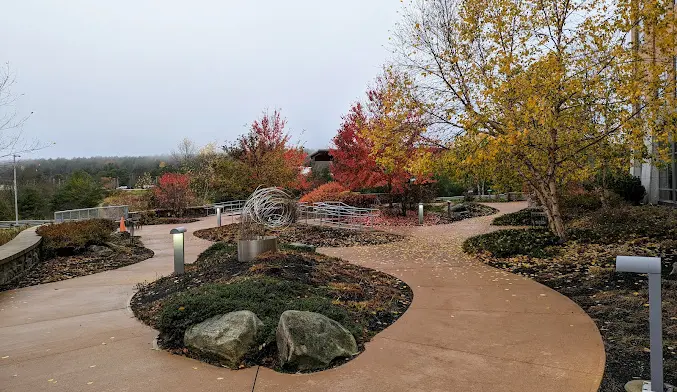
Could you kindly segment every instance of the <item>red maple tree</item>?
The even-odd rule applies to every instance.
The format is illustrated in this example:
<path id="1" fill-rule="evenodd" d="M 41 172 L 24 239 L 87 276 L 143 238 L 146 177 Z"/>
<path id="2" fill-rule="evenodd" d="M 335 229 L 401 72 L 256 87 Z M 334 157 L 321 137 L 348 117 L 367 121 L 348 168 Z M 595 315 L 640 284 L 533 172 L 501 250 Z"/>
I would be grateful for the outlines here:
<path id="1" fill-rule="evenodd" d="M 289 144 L 290 135 L 285 132 L 286 120 L 282 118 L 279 111 L 275 110 L 272 114 L 264 112 L 261 118 L 253 122 L 248 133 L 239 137 L 234 146 L 227 149 L 231 155 L 245 164 L 252 184 L 250 191 L 259 186 L 275 186 L 303 190 L 309 186 L 306 177 L 300 172 L 307 155 L 301 146 Z"/>
<path id="2" fill-rule="evenodd" d="M 362 189 L 386 186 L 388 182 L 388 177 L 382 168 L 371 155 L 372 151 L 372 146 L 369 140 L 360 135 L 360 130 L 367 125 L 367 117 L 362 104 L 358 102 L 353 105 L 347 115 L 343 117 L 343 122 L 332 142 L 333 146 L 330 150 L 333 159 L 331 170 L 334 180 L 349 189 L 355 191 Z"/>

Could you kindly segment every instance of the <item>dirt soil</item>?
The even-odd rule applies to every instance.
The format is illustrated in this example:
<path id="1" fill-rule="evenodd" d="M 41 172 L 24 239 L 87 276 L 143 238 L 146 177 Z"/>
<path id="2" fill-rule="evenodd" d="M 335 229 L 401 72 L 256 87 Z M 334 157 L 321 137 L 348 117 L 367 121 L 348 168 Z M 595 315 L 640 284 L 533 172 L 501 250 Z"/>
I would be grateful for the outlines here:
<path id="1" fill-rule="evenodd" d="M 0 287 L 0 291 L 8 290 L 69 279 L 81 276 L 89 275 L 134 264 L 153 257 L 154 251 L 144 247 L 139 238 L 135 238 L 133 246 L 128 236 L 114 235 L 106 247 L 101 247 L 98 252 L 90 250 L 72 256 L 59 256 L 40 262 L 27 274 L 11 282 Z"/>
<path id="2" fill-rule="evenodd" d="M 295 224 L 282 231 L 278 232 L 269 231 L 267 234 L 274 235 L 278 235 L 280 243 L 301 243 L 318 247 L 344 247 L 368 245 L 379 245 L 402 240 L 406 238 L 400 235 L 378 231 L 364 231 L 300 224 Z M 239 237 L 240 225 L 236 223 L 214 228 L 200 230 L 193 233 L 197 237 L 215 242 L 220 241 L 230 243 L 235 243 Z"/>
<path id="3" fill-rule="evenodd" d="M 131 302 L 131 307 L 137 317 L 145 323 L 160 330 L 159 345 L 175 354 L 187 356 L 217 365 L 221 365 L 215 358 L 204 357 L 183 347 L 182 339 L 169 341 L 162 329 L 161 317 L 164 305 L 189 293 L 196 293 L 202 285 L 213 284 L 226 285 L 251 279 L 268 279 L 302 285 L 315 295 L 322 295 L 333 305 L 346 310 L 353 327 L 352 331 L 361 352 L 372 337 L 396 321 L 408 308 L 413 298 L 413 292 L 403 281 L 384 273 L 352 264 L 340 259 L 313 253 L 290 251 L 262 255 L 252 262 L 238 262 L 234 245 L 218 243 L 203 253 L 196 263 L 186 266 L 186 273 L 179 276 L 170 276 L 139 286 L 139 290 Z M 280 371 L 276 344 L 273 340 L 256 352 L 247 354 L 245 360 L 239 367 L 262 365 Z M 267 321 L 257 307 L 261 305 L 255 303 L 250 305 L 252 311 Z M 274 331 L 279 315 L 275 313 L 268 323 Z M 339 366 L 352 358 L 336 360 L 327 367 Z M 283 300 L 293 302 L 297 297 Z"/>
<path id="4" fill-rule="evenodd" d="M 648 289 L 647 275 L 615 272 L 615 255 L 628 254 L 643 256 L 662 256 L 664 265 L 662 287 L 663 311 L 664 367 L 665 383 L 677 384 L 677 275 L 670 275 L 673 263 L 677 261 L 675 253 L 662 248 L 651 238 L 639 238 L 625 242 L 621 241 L 610 244 L 587 244 L 571 243 L 563 247 L 553 259 L 541 259 L 524 256 L 499 259 L 486 254 L 477 255 L 490 265 L 526 276 L 565 295 L 581 306 L 597 325 L 603 338 L 606 352 L 606 369 L 599 392 L 623 392 L 625 383 L 635 378 L 650 379 L 650 364 Z"/>

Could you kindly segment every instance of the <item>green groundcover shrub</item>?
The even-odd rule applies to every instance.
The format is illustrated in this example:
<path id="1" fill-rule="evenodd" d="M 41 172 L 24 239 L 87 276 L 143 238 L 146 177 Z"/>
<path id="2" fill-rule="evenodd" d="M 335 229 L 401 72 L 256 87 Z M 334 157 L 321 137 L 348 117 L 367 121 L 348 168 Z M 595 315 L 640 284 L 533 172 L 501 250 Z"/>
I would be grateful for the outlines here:
<path id="1" fill-rule="evenodd" d="M 670 239 L 677 239 L 677 209 L 669 207 L 655 206 L 621 206 L 621 207 L 598 210 L 570 223 L 568 231 L 570 239 L 585 243 L 594 243 L 607 244 L 639 238 L 649 238 L 656 241 Z"/>
<path id="2" fill-rule="evenodd" d="M 92 219 L 90 220 L 66 222 L 41 226 L 37 230 L 37 234 L 43 237 L 43 251 L 47 257 L 77 253 L 83 250 L 88 246 L 93 245 L 101 245 L 110 240 L 110 236 L 116 227 L 116 223 L 112 221 L 104 219 Z"/>
<path id="3" fill-rule="evenodd" d="M 559 243 L 559 238 L 546 229 L 509 229 L 489 233 L 469 238 L 463 244 L 463 250 L 468 253 L 489 252 L 494 256 L 502 258 L 518 255 L 526 255 L 543 258 L 550 257 L 553 253 L 552 247 Z"/>
<path id="4" fill-rule="evenodd" d="M 294 309 L 319 313 L 339 322 L 355 335 L 361 333 L 361 329 L 349 316 L 345 309 L 333 304 L 328 294 L 321 288 L 317 288 L 298 282 L 287 281 L 264 276 L 252 276 L 229 284 L 208 284 L 174 296 L 165 303 L 161 311 L 158 326 L 161 338 L 166 346 L 172 348 L 181 347 L 184 334 L 187 328 L 214 316 L 240 310 L 248 310 L 254 312 L 264 323 L 262 333 L 258 335 L 258 346 L 275 343 L 275 332 L 280 315 L 287 309 Z"/>
<path id="5" fill-rule="evenodd" d="M 492 223 L 493 225 L 502 226 L 527 226 L 532 224 L 531 217 L 532 211 L 535 211 L 536 209 L 526 208 L 515 212 L 502 215 L 494 219 Z"/>

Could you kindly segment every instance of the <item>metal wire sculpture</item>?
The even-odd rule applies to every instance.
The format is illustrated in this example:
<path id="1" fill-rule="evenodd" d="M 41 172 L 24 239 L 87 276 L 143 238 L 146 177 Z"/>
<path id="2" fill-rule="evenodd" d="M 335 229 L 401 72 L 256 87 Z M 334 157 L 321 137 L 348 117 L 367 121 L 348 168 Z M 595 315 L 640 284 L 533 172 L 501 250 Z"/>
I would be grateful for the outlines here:
<path id="1" fill-rule="evenodd" d="M 242 210 L 241 217 L 240 239 L 245 240 L 253 240 L 265 237 L 266 228 L 276 231 L 282 230 L 295 221 L 297 212 L 296 203 L 292 196 L 282 189 L 274 187 L 267 188 L 257 188 L 247 200 Z"/>

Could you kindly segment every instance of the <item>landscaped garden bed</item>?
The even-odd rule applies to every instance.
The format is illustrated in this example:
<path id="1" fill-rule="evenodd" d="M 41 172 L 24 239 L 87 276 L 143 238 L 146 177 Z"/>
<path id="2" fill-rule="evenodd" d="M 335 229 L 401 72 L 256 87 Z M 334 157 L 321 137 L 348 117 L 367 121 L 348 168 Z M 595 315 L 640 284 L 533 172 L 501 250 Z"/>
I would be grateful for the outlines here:
<path id="1" fill-rule="evenodd" d="M 477 203 L 471 203 L 470 202 L 456 204 L 451 206 L 450 212 L 446 204 L 436 204 L 426 205 L 424 209 L 424 215 L 423 226 L 446 224 L 466 219 L 495 214 L 499 211 L 492 207 Z M 401 210 L 399 207 L 394 209 L 386 208 L 381 208 L 381 215 L 373 220 L 374 224 L 380 226 L 419 226 L 418 211 L 408 210 L 405 216 L 401 215 Z"/>
<path id="2" fill-rule="evenodd" d="M 402 240 L 404 237 L 396 234 L 373 230 L 358 230 L 312 225 L 297 223 L 278 233 L 268 230 L 268 235 L 279 235 L 279 242 L 283 244 L 288 243 L 301 243 L 317 247 L 343 247 L 367 245 L 379 245 Z M 229 224 L 221 227 L 199 230 L 193 234 L 197 237 L 211 241 L 222 241 L 235 244 L 240 234 L 240 224 Z"/>
<path id="3" fill-rule="evenodd" d="M 186 266 L 186 274 L 168 276 L 151 283 L 140 285 L 138 293 L 132 299 L 131 306 L 136 316 L 145 323 L 159 330 L 158 345 L 173 353 L 199 359 L 213 364 L 237 368 L 259 365 L 282 371 L 299 371 L 297 367 L 283 366 L 279 354 L 281 319 L 282 314 L 291 310 L 315 312 L 339 323 L 353 336 L 357 348 L 354 354 L 336 359 L 321 367 L 305 367 L 300 370 L 317 370 L 342 364 L 364 349 L 364 344 L 376 334 L 397 320 L 410 305 L 413 295 L 411 289 L 400 280 L 384 273 L 351 264 L 345 261 L 311 252 L 287 251 L 263 254 L 252 262 L 238 262 L 234 244 L 218 242 L 202 254 L 194 264 Z M 253 343 L 242 357 L 233 362 L 185 346 L 186 330 L 215 316 L 252 311 L 261 322 Z"/>
<path id="4" fill-rule="evenodd" d="M 114 233 L 116 225 L 111 221 L 99 219 L 85 221 L 69 222 L 42 226 L 38 228 L 37 233 L 43 238 L 42 249 L 42 261 L 26 274 L 5 285 L 0 286 L 0 290 L 6 290 L 46 283 L 54 282 L 92 274 L 137 263 L 153 256 L 153 252 L 149 249 L 145 248 L 137 237 L 132 243 L 129 233 Z"/>
<path id="5" fill-rule="evenodd" d="M 132 213 L 137 215 L 138 222 L 140 226 L 149 225 L 176 224 L 184 224 L 193 223 L 199 221 L 199 219 L 194 217 L 172 217 L 158 216 L 155 212 L 151 211 L 142 211 L 144 212 Z"/>
<path id="6" fill-rule="evenodd" d="M 619 255 L 660 256 L 663 262 L 663 332 L 666 382 L 674 385 L 677 381 L 677 296 L 677 275 L 671 273 L 677 258 L 677 209 L 658 207 L 642 207 L 621 206 L 606 210 L 585 211 L 580 209 L 567 213 L 569 241 L 563 244 L 545 229 L 504 230 L 470 238 L 464 245 L 464 249 L 490 265 L 531 278 L 567 296 L 584 309 L 596 323 L 603 337 L 606 353 L 606 368 L 600 392 L 622 391 L 624 384 L 634 378 L 649 379 L 648 283 L 645 275 L 615 272 L 615 257 Z M 520 223 L 512 218 L 505 220 L 508 224 Z"/>

